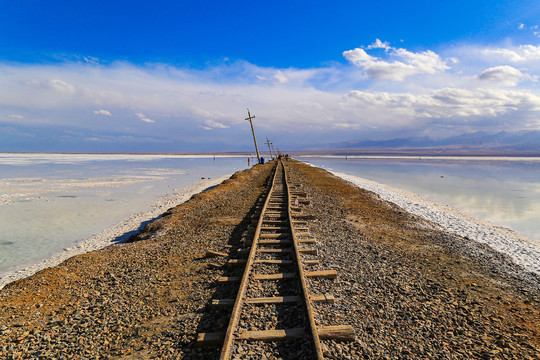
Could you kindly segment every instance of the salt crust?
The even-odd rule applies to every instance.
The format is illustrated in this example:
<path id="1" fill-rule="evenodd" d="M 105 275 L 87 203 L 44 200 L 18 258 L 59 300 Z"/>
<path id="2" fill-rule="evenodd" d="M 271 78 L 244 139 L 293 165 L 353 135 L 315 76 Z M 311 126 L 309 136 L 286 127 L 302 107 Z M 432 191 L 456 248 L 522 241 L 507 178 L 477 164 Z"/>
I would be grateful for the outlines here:
<path id="1" fill-rule="evenodd" d="M 430 221 L 445 231 L 488 245 L 494 250 L 510 256 L 514 263 L 535 274 L 540 275 L 540 242 L 527 238 L 508 228 L 493 225 L 487 222 L 468 215 L 450 206 L 433 202 L 419 195 L 362 178 L 342 173 L 329 171 L 335 175 L 359 187 L 379 195 L 382 199 L 393 203 L 408 212 Z"/>
<path id="2" fill-rule="evenodd" d="M 217 185 L 226 179 L 230 178 L 231 174 L 212 179 L 201 181 L 185 189 L 180 193 L 175 193 L 166 195 L 150 206 L 151 208 L 145 211 L 133 214 L 119 223 L 74 245 L 72 248 L 66 248 L 60 253 L 39 263 L 12 271 L 0 274 L 0 289 L 13 281 L 30 276 L 43 269 L 55 266 L 73 256 L 104 248 L 108 246 L 127 241 L 130 236 L 139 232 L 147 222 L 157 218 L 167 210 L 188 200 L 192 195 L 200 192 L 210 187 Z"/>

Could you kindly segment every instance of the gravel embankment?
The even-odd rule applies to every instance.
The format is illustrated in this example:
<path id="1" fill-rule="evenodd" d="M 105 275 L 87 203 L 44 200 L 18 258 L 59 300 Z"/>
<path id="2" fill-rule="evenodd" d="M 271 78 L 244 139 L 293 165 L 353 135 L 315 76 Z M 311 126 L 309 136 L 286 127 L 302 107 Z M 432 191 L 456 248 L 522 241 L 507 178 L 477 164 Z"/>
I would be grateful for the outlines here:
<path id="1" fill-rule="evenodd" d="M 307 226 L 318 241 L 320 269 L 337 269 L 337 280 L 308 280 L 313 293 L 330 292 L 339 299 L 334 305 L 316 305 L 316 318 L 320 325 L 350 324 L 356 331 L 356 342 L 323 341 L 327 358 L 342 359 L 372 358 L 437 359 L 540 359 L 540 297 L 538 277 L 518 268 L 506 257 L 481 244 L 438 230 L 431 224 L 321 169 L 292 162 L 293 178 L 302 184 L 312 203 L 303 210 L 316 216 Z M 52 358 L 193 359 L 216 359 L 218 348 L 196 348 L 194 341 L 197 333 L 223 330 L 227 324 L 228 310 L 210 310 L 207 306 L 211 298 L 234 297 L 235 288 L 217 286 L 214 280 L 225 273 L 224 258 L 204 258 L 206 249 L 234 253 L 250 220 L 250 209 L 262 192 L 265 179 L 270 173 L 270 165 L 238 173 L 222 185 L 194 197 L 188 202 L 168 211 L 162 218 L 149 225 L 136 241 L 77 256 L 55 267 L 9 285 L 0 291 L 0 359 Z M 277 351 L 286 351 L 287 347 L 276 346 Z M 287 358 L 284 354 L 273 358 Z"/>
<path id="2" fill-rule="evenodd" d="M 218 324 L 226 324 L 226 312 L 218 318 L 211 318 L 203 312 L 215 290 L 215 280 L 222 274 L 222 270 L 209 268 L 207 263 L 224 261 L 204 258 L 205 250 L 228 251 L 227 243 L 239 243 L 241 235 L 250 220 L 244 219 L 263 190 L 263 185 L 271 170 L 270 164 L 237 173 L 217 187 L 193 196 L 189 201 L 165 213 L 163 217 L 147 226 L 134 242 L 120 244 L 74 257 L 53 268 L 43 270 L 32 276 L 10 284 L 0 291 L 0 359 L 19 359 L 120 358 L 124 359 L 169 358 L 210 359 L 217 349 L 197 349 L 193 344 L 198 331 L 210 331 Z"/>
<path id="3" fill-rule="evenodd" d="M 442 231 L 435 230 L 435 226 L 380 199 L 377 195 L 360 189 L 318 168 L 300 165 L 293 178 L 304 186 L 312 205 L 307 206 L 304 211 L 317 217 L 309 225 L 312 234 L 318 239 L 319 257 L 322 261 L 319 269 L 337 269 L 338 280 L 309 281 L 313 292 L 328 292 L 340 299 L 333 305 L 316 305 L 318 322 L 323 325 L 350 324 L 355 328 L 357 339 L 354 343 L 340 343 L 325 341 L 328 358 L 341 359 L 373 358 L 394 359 L 459 359 L 463 358 L 486 359 L 540 359 L 540 278 L 517 267 L 509 257 L 496 252 L 483 244 Z"/>

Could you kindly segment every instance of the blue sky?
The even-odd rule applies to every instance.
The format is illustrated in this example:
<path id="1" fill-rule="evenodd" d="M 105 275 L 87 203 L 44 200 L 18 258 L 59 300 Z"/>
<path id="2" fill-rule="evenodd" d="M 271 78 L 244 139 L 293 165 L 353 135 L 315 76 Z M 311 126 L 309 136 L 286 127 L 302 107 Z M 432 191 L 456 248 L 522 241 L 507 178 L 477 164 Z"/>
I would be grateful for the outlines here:
<path id="1" fill-rule="evenodd" d="M 0 151 L 202 151 L 251 149 L 249 126 L 244 120 L 248 106 L 257 117 L 254 125 L 261 142 L 267 136 L 283 148 L 359 140 L 414 136 L 444 137 L 474 131 L 490 132 L 540 129 L 540 93 L 538 83 L 540 72 L 540 3 L 536 1 L 466 1 L 441 2 L 425 1 L 286 1 L 263 2 L 247 1 L 0 1 Z"/>

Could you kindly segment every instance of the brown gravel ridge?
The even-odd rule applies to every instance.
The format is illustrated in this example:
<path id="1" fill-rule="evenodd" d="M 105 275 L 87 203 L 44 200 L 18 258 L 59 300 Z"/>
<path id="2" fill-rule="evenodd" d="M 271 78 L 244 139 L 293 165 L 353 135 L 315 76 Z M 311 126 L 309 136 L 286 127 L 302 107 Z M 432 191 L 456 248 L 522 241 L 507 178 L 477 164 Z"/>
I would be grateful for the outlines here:
<path id="1" fill-rule="evenodd" d="M 251 169 L 235 173 L 232 177 L 216 187 L 195 195 L 187 202 L 166 212 L 163 217 L 146 226 L 145 230 L 131 242 L 112 246 L 105 249 L 73 257 L 56 267 L 44 270 L 31 277 L 14 282 L 0 291 L 0 359 L 88 359 L 131 358 L 135 359 L 158 358 L 206 358 L 204 352 L 194 348 L 194 339 L 205 308 L 214 291 L 214 281 L 223 271 L 208 269 L 209 259 L 204 258 L 205 250 L 228 251 L 225 245 L 233 240 L 237 242 L 248 224 L 244 218 L 265 188 L 264 184 L 270 174 L 272 165 L 258 165 Z"/>
<path id="2" fill-rule="evenodd" d="M 540 315 L 539 278 L 518 268 L 506 257 L 479 243 L 437 230 L 433 225 L 380 199 L 377 195 L 359 188 L 318 168 L 290 161 L 293 177 L 297 182 L 302 183 L 313 205 L 304 207 L 304 212 L 313 214 L 317 218 L 309 224 L 311 232 L 318 240 L 319 258 L 323 259 L 321 267 L 338 269 L 337 281 L 311 281 L 312 292 L 331 292 L 339 301 L 331 307 L 319 306 L 318 320 L 321 325 L 350 324 L 356 329 L 357 341 L 353 343 L 325 342 L 328 358 L 343 359 L 371 358 L 384 359 L 540 359 Z"/>

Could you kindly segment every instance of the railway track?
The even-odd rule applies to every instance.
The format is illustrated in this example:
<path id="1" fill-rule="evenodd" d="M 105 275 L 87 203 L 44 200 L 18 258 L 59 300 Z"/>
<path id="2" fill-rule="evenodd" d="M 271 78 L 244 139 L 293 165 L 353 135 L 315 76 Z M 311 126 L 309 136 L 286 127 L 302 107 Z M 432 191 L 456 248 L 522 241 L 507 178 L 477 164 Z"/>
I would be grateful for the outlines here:
<path id="1" fill-rule="evenodd" d="M 266 199 L 257 204 L 252 226 L 248 228 L 249 235 L 235 258 L 230 258 L 227 263 L 231 266 L 244 266 L 243 276 L 220 277 L 218 283 L 239 283 L 236 298 L 212 300 L 212 306 L 232 308 L 228 326 L 226 332 L 206 333 L 199 333 L 197 341 L 199 345 L 222 344 L 219 360 L 242 359 L 249 354 L 256 354 L 261 352 L 261 342 L 275 344 L 269 348 L 282 354 L 276 354 L 276 358 L 286 358 L 323 359 L 324 355 L 321 344 L 322 339 L 354 340 L 354 330 L 349 326 L 318 326 L 314 319 L 313 303 L 333 303 L 335 299 L 331 294 L 311 294 L 306 285 L 307 278 L 334 278 L 338 275 L 335 270 L 313 270 L 319 263 L 317 256 L 316 240 L 310 236 L 307 224 L 310 217 L 302 213 L 302 208 L 309 205 L 306 195 L 299 184 L 289 184 L 286 161 L 280 160 L 276 162 Z M 288 347 L 279 345 L 288 342 Z"/>

